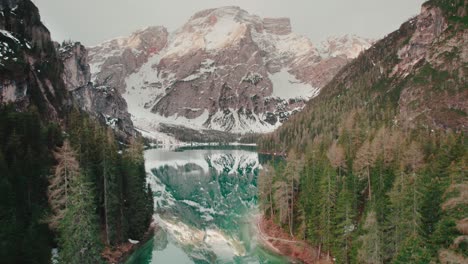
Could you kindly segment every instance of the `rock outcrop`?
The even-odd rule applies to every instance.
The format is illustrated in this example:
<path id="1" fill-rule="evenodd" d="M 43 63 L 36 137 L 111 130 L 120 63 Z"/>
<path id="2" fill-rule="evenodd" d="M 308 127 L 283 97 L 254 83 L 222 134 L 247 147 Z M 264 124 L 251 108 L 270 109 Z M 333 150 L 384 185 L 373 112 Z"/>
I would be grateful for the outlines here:
<path id="1" fill-rule="evenodd" d="M 373 43 L 373 40 L 359 37 L 355 35 L 345 35 L 343 36 L 338 36 L 330 37 L 321 43 L 321 47 L 320 51 L 324 56 L 331 57 L 335 57 L 354 58 L 358 56 L 362 52 L 366 50 L 370 46 L 368 45 Z"/>
<path id="2" fill-rule="evenodd" d="M 79 43 L 64 43 L 62 47 L 59 48 L 59 53 L 60 57 L 63 62 L 64 66 L 64 71 L 62 77 L 67 89 L 71 91 L 84 86 L 87 86 L 91 79 L 90 68 L 88 62 L 88 58 L 86 48 Z"/>
<path id="3" fill-rule="evenodd" d="M 271 34 L 282 35 L 287 35 L 292 33 L 292 28 L 291 23 L 289 18 L 264 18 L 263 21 L 263 25 L 266 32 Z"/>
<path id="4" fill-rule="evenodd" d="M 64 65 L 64 70 L 62 76 L 64 82 L 67 90 L 71 93 L 71 97 L 75 105 L 81 109 L 87 112 L 101 122 L 111 127 L 120 139 L 126 140 L 137 135 L 130 117 L 130 115 L 127 111 L 127 104 L 120 94 L 115 88 L 106 85 L 96 86 L 91 81 L 91 76 L 90 67 L 88 63 L 88 53 L 85 47 L 79 43 L 64 43 L 59 50 L 60 57 Z"/>

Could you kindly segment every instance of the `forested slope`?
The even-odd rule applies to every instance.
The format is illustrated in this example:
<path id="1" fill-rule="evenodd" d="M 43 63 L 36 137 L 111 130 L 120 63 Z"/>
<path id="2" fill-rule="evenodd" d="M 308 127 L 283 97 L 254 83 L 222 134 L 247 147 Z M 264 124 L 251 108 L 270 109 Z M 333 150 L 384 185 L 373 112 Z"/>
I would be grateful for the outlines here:
<path id="1" fill-rule="evenodd" d="M 0 5 L 0 197 L 0 263 L 50 263 L 52 248 L 58 248 L 59 263 L 100 263 L 105 261 L 102 255 L 104 247 L 111 249 L 130 239 L 141 240 L 148 229 L 152 217 L 153 207 L 152 193 L 146 183 L 142 144 L 136 138 L 127 145 L 118 143 L 112 130 L 102 125 L 77 108 L 62 79 L 64 67 L 57 50 L 57 45 L 51 41 L 49 32 L 41 22 L 39 12 L 30 0 L 1 0 Z"/>
<path id="2" fill-rule="evenodd" d="M 259 142 L 261 152 L 287 153 L 286 162 L 270 163 L 273 173 L 264 173 L 260 181 L 260 198 L 265 215 L 270 217 L 296 237 L 305 239 L 336 259 L 336 263 L 428 263 L 432 260 L 448 263 L 467 263 L 466 217 L 468 213 L 466 194 L 468 186 L 466 178 L 468 109 L 467 68 L 468 59 L 467 0 L 433 0 L 424 4 L 420 14 L 406 22 L 396 31 L 388 35 L 345 67 L 322 91 L 319 96 L 311 100 L 304 111 L 296 115 L 275 132 L 265 136 Z"/>

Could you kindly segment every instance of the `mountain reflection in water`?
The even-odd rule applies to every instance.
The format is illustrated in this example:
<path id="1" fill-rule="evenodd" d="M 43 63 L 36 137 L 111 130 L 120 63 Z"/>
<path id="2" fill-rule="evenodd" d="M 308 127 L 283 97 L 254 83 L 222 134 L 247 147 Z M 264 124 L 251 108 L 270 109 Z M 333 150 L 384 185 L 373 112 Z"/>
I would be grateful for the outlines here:
<path id="1" fill-rule="evenodd" d="M 174 264 L 195 263 L 287 263 L 287 261 L 266 251 L 257 244 L 254 217 L 257 213 L 257 176 L 262 167 L 259 162 L 257 153 L 251 148 L 233 148 L 229 149 L 187 149 L 175 151 L 156 149 L 146 150 L 145 155 L 148 181 L 153 189 L 155 206 L 155 221 L 161 227 L 155 231 L 154 238 L 132 255 L 127 263 L 135 264 L 146 263 Z"/>

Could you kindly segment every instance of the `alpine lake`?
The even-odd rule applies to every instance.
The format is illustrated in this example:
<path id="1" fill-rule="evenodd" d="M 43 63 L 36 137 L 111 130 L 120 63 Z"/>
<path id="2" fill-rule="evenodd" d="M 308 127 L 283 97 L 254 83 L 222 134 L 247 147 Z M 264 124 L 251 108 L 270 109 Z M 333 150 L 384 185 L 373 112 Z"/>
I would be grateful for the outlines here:
<path id="1" fill-rule="evenodd" d="M 145 151 L 145 162 L 147 173 L 147 180 L 153 190 L 155 210 L 154 219 L 156 226 L 153 237 L 130 256 L 126 264 L 195 264 L 262 263 L 280 264 L 289 263 L 287 259 L 270 252 L 258 242 L 258 232 L 256 222 L 259 213 L 257 201 L 257 177 L 262 167 L 255 147 L 245 146 L 189 147 L 171 150 L 163 149 L 150 149 Z"/>

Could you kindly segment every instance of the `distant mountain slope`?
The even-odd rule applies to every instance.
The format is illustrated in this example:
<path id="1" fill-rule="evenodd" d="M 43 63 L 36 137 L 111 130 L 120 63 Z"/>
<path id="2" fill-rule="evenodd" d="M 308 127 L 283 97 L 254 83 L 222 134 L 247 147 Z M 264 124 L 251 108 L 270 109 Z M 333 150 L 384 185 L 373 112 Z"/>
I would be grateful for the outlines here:
<path id="1" fill-rule="evenodd" d="M 95 83 L 112 86 L 122 92 L 137 127 L 146 131 L 158 132 L 160 123 L 185 126 L 196 129 L 211 129 L 232 132 L 268 132 L 280 126 L 291 114 L 301 110 L 307 100 L 317 95 L 320 90 L 334 75 L 343 66 L 363 50 L 370 46 L 370 41 L 353 36 L 349 36 L 330 41 L 320 50 L 308 39 L 292 32 L 290 21 L 286 18 L 262 18 L 252 15 L 237 7 L 225 7 L 201 11 L 192 16 L 186 24 L 171 34 L 163 27 L 152 27 L 136 32 L 129 37 L 109 41 L 90 49 L 90 59 Z"/>
<path id="2" fill-rule="evenodd" d="M 468 116 L 468 100 L 467 79 L 468 47 L 467 43 L 468 35 L 465 22 L 454 23 L 452 18 L 440 8 L 435 8 L 428 4 L 422 7 L 421 14 L 405 23 L 396 31 L 390 34 L 359 55 L 357 59 L 344 67 L 322 90 L 319 96 L 309 101 L 306 108 L 274 133 L 275 141 L 287 148 L 301 145 L 304 138 L 326 132 L 336 134 L 343 119 L 353 111 L 364 112 L 371 117 L 372 122 L 390 122 L 405 129 L 435 129 L 467 132 Z M 302 134 L 281 142 L 280 138 L 289 137 L 292 131 Z M 458 12 L 466 21 L 466 12 L 461 8 Z M 380 116 L 384 110 L 389 110 L 391 116 Z M 272 139 L 266 137 L 265 144 Z"/>

